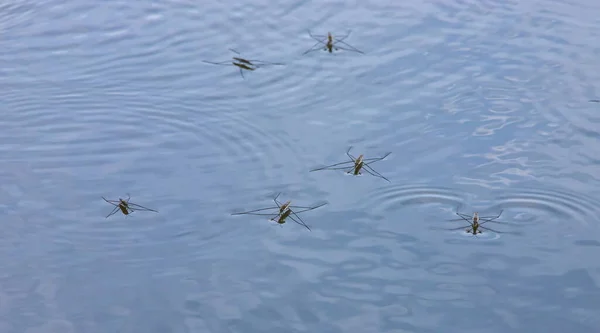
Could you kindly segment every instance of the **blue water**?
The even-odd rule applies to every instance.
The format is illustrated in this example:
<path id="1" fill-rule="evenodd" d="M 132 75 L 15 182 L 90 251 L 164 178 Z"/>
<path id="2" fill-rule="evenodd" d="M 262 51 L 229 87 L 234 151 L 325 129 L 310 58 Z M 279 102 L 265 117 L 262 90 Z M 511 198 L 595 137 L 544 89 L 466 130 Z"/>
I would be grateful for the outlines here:
<path id="1" fill-rule="evenodd" d="M 306 332 L 583 333 L 600 331 L 600 106 L 587 100 L 600 98 L 599 3 L 590 0 L 456 1 L 189 1 L 55 1 L 5 0 L 0 7 L 0 333 L 81 332 Z M 325 207 L 301 214 L 312 232 L 290 221 L 281 227 L 260 216 L 230 216 L 234 212 L 272 206 L 272 197 L 280 191 L 282 200 L 305 206 L 328 201 Z M 390 157 L 371 166 L 392 182 L 366 175 L 351 177 L 340 171 L 307 172 L 314 167 L 344 161 L 347 147 L 369 159 L 392 151 Z M 461 227 L 461 222 L 450 222 L 458 205 L 464 213 L 501 214 L 502 224 L 477 236 L 443 229 Z M 366 53 L 302 53 L 314 44 L 306 30 L 317 34 L 353 32 L 345 41 Z M 236 68 L 201 62 L 230 60 L 232 47 L 248 58 L 286 64 L 246 72 L 243 79 Z M 131 201 L 160 211 L 105 217 L 112 208 L 100 196 L 115 199 L 131 194 Z"/>

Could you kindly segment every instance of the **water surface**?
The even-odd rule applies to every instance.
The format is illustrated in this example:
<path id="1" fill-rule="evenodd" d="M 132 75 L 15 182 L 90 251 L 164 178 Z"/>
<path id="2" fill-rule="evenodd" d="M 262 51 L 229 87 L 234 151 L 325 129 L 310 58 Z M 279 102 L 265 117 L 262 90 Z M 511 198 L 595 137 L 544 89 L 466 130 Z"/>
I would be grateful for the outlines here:
<path id="1" fill-rule="evenodd" d="M 600 244 L 599 105 L 586 101 L 600 97 L 598 4 L 591 1 L 429 1 L 402 4 L 386 1 L 190 2 L 10 1 L 0 4 L 0 168 L 0 331 L 8 333 L 73 332 L 494 332 L 597 332 L 600 327 Z M 302 215 L 313 232 L 291 222 L 279 227 L 260 217 L 229 215 L 235 211 L 267 207 L 278 191 L 283 199 L 304 206 L 326 201 L 330 204 Z M 347 147 L 368 158 L 392 152 L 387 159 L 372 165 L 392 183 L 366 175 L 354 177 L 331 171 L 308 173 L 312 167 L 344 161 Z M 501 221 L 512 222 L 475 237 L 464 232 L 439 229 L 461 227 L 454 214 L 458 206 L 464 213 L 502 214 Z M 367 54 L 314 52 L 301 56 L 313 43 L 307 29 L 317 34 L 352 32 L 346 41 Z M 202 63 L 231 59 L 233 47 L 246 58 L 287 64 L 246 73 L 243 80 L 236 68 Z M 112 209 L 100 196 L 115 199 L 130 194 L 133 202 L 160 210 L 105 217 Z"/>

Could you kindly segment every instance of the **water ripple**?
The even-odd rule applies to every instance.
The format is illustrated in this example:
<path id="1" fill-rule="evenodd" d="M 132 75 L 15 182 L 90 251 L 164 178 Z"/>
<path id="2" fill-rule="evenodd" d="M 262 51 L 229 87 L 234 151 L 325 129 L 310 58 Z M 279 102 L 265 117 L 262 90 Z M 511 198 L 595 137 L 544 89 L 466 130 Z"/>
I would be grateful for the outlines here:
<path id="1" fill-rule="evenodd" d="M 445 204 L 455 207 L 464 202 L 464 195 L 454 189 L 430 186 L 424 184 L 422 185 L 390 185 L 376 189 L 365 195 L 367 199 L 363 199 L 357 203 L 359 209 L 382 215 L 386 215 L 391 212 L 401 209 L 409 205 Z"/>
<path id="2" fill-rule="evenodd" d="M 489 209 L 494 210 L 506 209 L 513 210 L 520 212 L 514 217 L 517 223 L 540 223 L 554 221 L 558 218 L 562 221 L 573 221 L 586 225 L 591 221 L 595 221 L 600 215 L 600 209 L 598 203 L 589 198 L 576 193 L 564 191 L 536 189 L 511 189 L 496 198 L 496 203 Z M 548 214 L 547 216 L 540 216 L 534 219 L 532 216 L 540 212 Z M 554 216 L 549 220 L 548 216 Z"/>

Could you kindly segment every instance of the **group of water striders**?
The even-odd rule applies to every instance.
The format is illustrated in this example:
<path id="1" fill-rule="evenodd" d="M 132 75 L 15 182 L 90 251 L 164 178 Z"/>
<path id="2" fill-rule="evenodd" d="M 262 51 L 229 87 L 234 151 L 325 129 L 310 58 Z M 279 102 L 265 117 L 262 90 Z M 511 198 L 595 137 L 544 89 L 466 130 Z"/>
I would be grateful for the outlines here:
<path id="1" fill-rule="evenodd" d="M 314 35 L 308 30 L 309 36 L 317 41 L 315 45 L 303 53 L 303 55 L 314 51 L 322 50 L 327 51 L 330 53 L 341 50 L 350 51 L 363 54 L 365 53 L 348 44 L 344 40 L 349 37 L 351 30 L 344 36 L 336 38 L 330 33 L 326 35 Z M 261 67 L 276 65 L 285 65 L 282 63 L 273 63 L 256 60 L 250 60 L 243 58 L 241 58 L 240 53 L 235 50 L 231 49 L 230 50 L 238 55 L 230 60 L 219 62 L 204 61 L 204 62 L 217 65 L 223 65 L 227 66 L 232 65 L 238 67 L 242 78 L 244 78 L 243 70 L 253 71 Z M 340 46 L 341 44 L 345 46 Z"/>
<path id="2" fill-rule="evenodd" d="M 311 229 L 298 214 L 304 212 L 314 210 L 327 204 L 325 203 L 314 206 L 299 206 L 291 205 L 291 200 L 282 203 L 278 200 L 280 193 L 273 198 L 274 206 L 236 213 L 231 215 L 248 215 L 271 216 L 270 220 L 282 225 L 289 219 L 311 231 Z M 373 169 L 370 165 L 384 159 L 392 153 L 389 152 L 380 157 L 372 158 L 364 158 L 363 153 L 356 158 L 350 153 L 352 146 L 345 152 L 349 160 L 313 169 L 309 172 L 324 170 L 343 170 L 348 174 L 356 176 L 361 175 L 362 171 L 389 182 L 391 181 Z M 456 215 L 460 218 L 447 221 L 465 221 L 468 225 L 443 230 L 457 230 L 466 228 L 466 232 L 474 235 L 481 234 L 483 230 L 501 233 L 483 225 L 487 223 L 498 223 L 507 224 L 496 220 L 501 216 L 503 210 L 496 216 L 479 216 L 478 212 L 474 212 L 472 216 L 456 211 Z M 343 41 L 350 36 L 350 32 L 340 38 L 334 38 L 330 32 L 326 35 L 314 35 L 309 31 L 309 36 L 318 42 L 302 54 L 322 50 L 332 53 L 341 50 L 350 51 L 364 54 L 364 53 Z M 220 62 L 203 61 L 203 62 L 219 65 L 233 65 L 239 68 L 241 76 L 244 77 L 243 70 L 253 71 L 258 68 L 270 65 L 284 65 L 280 63 L 269 63 L 257 60 L 249 60 L 240 57 L 237 51 L 230 49 L 238 55 L 231 60 Z M 126 216 L 135 211 L 146 211 L 159 212 L 131 202 L 129 195 L 127 199 L 109 200 L 103 197 L 104 200 L 115 207 L 106 217 L 110 216 L 120 211 Z M 596 99 L 589 102 L 600 102 Z"/>

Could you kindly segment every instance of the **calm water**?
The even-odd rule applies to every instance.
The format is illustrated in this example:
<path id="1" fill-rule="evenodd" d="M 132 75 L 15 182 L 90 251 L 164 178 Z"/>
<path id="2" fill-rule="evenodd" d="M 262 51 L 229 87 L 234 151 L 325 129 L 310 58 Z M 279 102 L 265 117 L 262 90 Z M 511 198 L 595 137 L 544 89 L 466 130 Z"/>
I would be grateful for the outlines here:
<path id="1" fill-rule="evenodd" d="M 10 0 L 0 3 L 0 259 L 0 333 L 81 332 L 432 332 L 510 332 L 583 333 L 600 331 L 600 106 L 587 100 L 600 97 L 599 4 L 592 0 L 458 1 L 453 0 L 421 1 L 246 1 L 57 1 Z M 313 232 L 293 223 L 277 226 L 258 216 L 231 216 L 231 212 L 268 207 L 276 192 L 302 206 L 328 201 L 328 205 L 302 215 Z M 370 176 L 354 177 L 331 171 L 308 173 L 312 167 L 344 161 L 347 147 L 369 158 L 392 152 L 387 159 L 372 165 L 392 183 Z M 493 215 L 504 209 L 501 220 L 510 223 L 475 237 L 464 232 L 439 229 L 461 227 L 461 222 L 449 222 L 459 204 L 463 212 Z M 313 44 L 306 29 L 318 34 L 351 34 L 346 41 L 367 54 L 346 52 L 301 54 Z M 287 64 L 246 73 L 243 80 L 236 68 L 202 63 L 229 60 L 233 55 L 227 48 L 237 49 L 243 57 Z M 112 207 L 100 198 L 123 198 L 129 193 L 133 202 L 161 211 L 106 217 Z"/>

